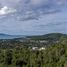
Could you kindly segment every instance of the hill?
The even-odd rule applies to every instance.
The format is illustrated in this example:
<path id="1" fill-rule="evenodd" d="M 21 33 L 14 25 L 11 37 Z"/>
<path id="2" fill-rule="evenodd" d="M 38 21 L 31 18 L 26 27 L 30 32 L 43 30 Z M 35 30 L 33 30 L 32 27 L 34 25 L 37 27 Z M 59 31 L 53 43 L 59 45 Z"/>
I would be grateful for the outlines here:
<path id="1" fill-rule="evenodd" d="M 35 36 L 28 36 L 26 37 L 34 40 L 58 40 L 62 37 L 63 37 L 67 38 L 67 34 L 57 33 L 51 33 L 49 34 L 41 35 L 37 36 L 39 35 Z"/>
<path id="2" fill-rule="evenodd" d="M 11 35 L 0 33 L 0 39 L 12 39 L 16 38 L 25 37 L 22 35 Z"/>
<path id="3" fill-rule="evenodd" d="M 16 37 L 12 35 L 12 36 L 9 35 L 1 34 L 0 37 L 2 36 L 2 37 L 4 37 L 4 38 L 0 39 L 0 48 L 4 48 L 5 49 L 5 48 L 10 48 L 12 49 L 15 48 L 17 46 L 23 47 L 23 46 L 29 48 L 30 47 L 30 48 L 33 48 L 33 47 L 48 47 L 48 46 L 51 46 L 53 44 L 59 43 L 60 40 L 63 39 L 64 40 L 65 37 L 67 39 L 67 34 L 61 34 L 61 33 L 50 33 L 50 34 L 46 34 L 46 35 L 40 35 L 40 36 L 25 36 L 25 37 L 22 37 L 20 36 L 20 37 L 18 37 L 16 36 Z M 10 37 L 8 40 L 8 37 Z M 4 39 L 6 37 L 6 39 Z M 9 39 L 12 38 L 12 39 Z M 6 36 L 4 37 L 4 36 Z"/>

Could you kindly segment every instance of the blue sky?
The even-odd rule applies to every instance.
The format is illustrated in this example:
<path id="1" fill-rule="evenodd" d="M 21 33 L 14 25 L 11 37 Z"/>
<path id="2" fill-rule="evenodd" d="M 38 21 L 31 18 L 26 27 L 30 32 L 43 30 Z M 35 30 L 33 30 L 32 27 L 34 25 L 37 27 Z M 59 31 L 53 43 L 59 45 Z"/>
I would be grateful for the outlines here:
<path id="1" fill-rule="evenodd" d="M 0 33 L 14 34 L 15 36 L 15 34 L 18 35 L 18 34 L 25 35 L 36 35 L 50 33 L 58 32 L 61 33 L 67 33 L 67 0 L 15 0 L 17 1 L 13 0 L 0 0 Z"/>

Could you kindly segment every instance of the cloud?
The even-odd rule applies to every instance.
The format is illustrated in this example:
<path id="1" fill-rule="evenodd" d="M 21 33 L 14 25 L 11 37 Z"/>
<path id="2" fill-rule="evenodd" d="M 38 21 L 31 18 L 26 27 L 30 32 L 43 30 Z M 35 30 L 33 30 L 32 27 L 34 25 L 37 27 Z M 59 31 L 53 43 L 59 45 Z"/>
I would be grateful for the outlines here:
<path id="1" fill-rule="evenodd" d="M 30 20 L 37 20 L 41 17 L 40 16 L 47 14 L 50 14 L 57 13 L 62 10 L 58 9 L 59 6 L 57 5 L 60 4 L 64 3 L 62 4 L 66 3 L 66 0 L 50 0 L 52 1 L 48 0 L 15 0 L 17 1 L 11 0 L 0 0 L 0 3 L 2 6 L 0 10 L 0 15 L 4 15 L 12 13 L 15 13 L 17 11 L 18 16 L 16 17 L 20 20 L 24 21 L 27 20 L 25 21 Z M 15 8 L 15 9 L 14 10 L 14 8 Z"/>
<path id="2" fill-rule="evenodd" d="M 11 7 L 16 7 L 14 6 L 18 5 L 18 3 L 22 0 L 15 0 L 17 1 L 13 0 L 0 0 L 0 4 L 3 6 L 6 6 L 4 5 Z"/>
<path id="3" fill-rule="evenodd" d="M 0 11 L 0 15 L 6 15 L 7 14 L 16 12 L 16 9 L 10 8 L 9 8 L 6 6 L 5 6 L 1 8 Z"/>
<path id="4" fill-rule="evenodd" d="M 23 16 L 18 18 L 21 20 L 22 18 L 23 21 L 27 20 L 25 21 L 30 20 L 34 20 L 35 18 L 35 20 L 39 18 L 41 16 L 47 14 L 52 14 L 57 13 L 63 10 L 60 9 L 61 5 L 64 6 L 62 5 L 66 4 L 67 1 L 65 0 L 21 0 L 19 3 L 19 5 L 17 9 L 21 12 L 18 12 Z M 26 13 L 28 12 L 32 12 L 30 14 Z M 22 7 L 21 8 L 21 6 L 22 6 Z"/>
<path id="5" fill-rule="evenodd" d="M 28 11 L 24 14 L 20 16 L 17 16 L 17 18 L 19 21 L 23 21 L 34 20 L 39 20 L 40 19 L 42 15 L 47 15 L 45 14 L 49 15 L 47 14 L 52 14 L 60 12 L 61 11 L 57 10 L 50 9 L 48 10 L 43 11 L 45 12 L 41 11 L 35 11 L 37 12 L 33 11 Z"/>
<path id="6" fill-rule="evenodd" d="M 67 0 L 0 0 L 0 32 L 2 32 L 12 34 L 16 34 L 20 33 L 21 34 L 35 34 L 33 33 L 38 34 L 42 33 L 41 34 L 54 31 L 56 30 L 57 31 L 61 29 L 63 32 L 65 28 L 65 32 L 66 32 L 67 26 L 67 19 L 66 21 L 67 17 L 66 15 L 67 13 L 67 4 L 66 6 Z M 64 9 L 64 11 L 61 10 Z M 65 12 L 66 10 L 66 14 Z M 60 25 L 60 29 L 59 27 Z M 63 31 L 62 29 L 63 27 Z"/>
<path id="7" fill-rule="evenodd" d="M 40 6 L 44 4 L 47 4 L 48 0 L 32 0 L 30 1 L 32 5 L 36 6 Z"/>

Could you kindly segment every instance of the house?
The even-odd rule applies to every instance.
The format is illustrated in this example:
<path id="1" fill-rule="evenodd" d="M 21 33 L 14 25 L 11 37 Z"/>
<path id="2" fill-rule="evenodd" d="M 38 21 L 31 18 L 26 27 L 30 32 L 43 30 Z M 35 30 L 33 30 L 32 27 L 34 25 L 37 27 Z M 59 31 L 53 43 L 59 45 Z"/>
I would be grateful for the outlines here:
<path id="1" fill-rule="evenodd" d="M 45 50 L 45 47 L 43 47 L 39 48 L 40 52 L 42 50 Z"/>

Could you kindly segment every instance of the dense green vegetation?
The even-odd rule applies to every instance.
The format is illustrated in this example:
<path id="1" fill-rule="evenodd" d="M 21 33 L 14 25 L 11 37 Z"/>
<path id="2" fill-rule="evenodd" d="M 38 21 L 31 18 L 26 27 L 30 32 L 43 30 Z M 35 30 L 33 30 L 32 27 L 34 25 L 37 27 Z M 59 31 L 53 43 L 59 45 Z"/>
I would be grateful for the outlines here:
<path id="1" fill-rule="evenodd" d="M 59 43 L 55 45 L 55 44 L 46 48 L 45 50 L 40 50 L 42 51 L 38 50 L 32 50 L 28 48 L 24 47 L 19 47 L 17 46 L 16 48 L 12 49 L 1 49 L 0 52 L 0 67 L 67 67 L 67 39 L 63 38 L 62 38 Z"/>
<path id="2" fill-rule="evenodd" d="M 63 37 L 67 38 L 67 35 L 66 34 L 58 33 L 51 33 L 49 34 L 42 35 L 36 36 L 28 36 L 28 38 L 30 38 L 34 40 L 59 40 L 61 36 L 62 37 Z"/>
<path id="3" fill-rule="evenodd" d="M 52 43 L 52 41 L 50 46 L 49 44 L 48 48 L 47 46 L 45 50 L 31 50 L 33 49 L 29 48 L 30 46 L 30 44 L 28 48 L 27 44 L 28 45 L 30 41 L 28 42 L 25 41 L 24 43 L 19 41 L 11 40 L 6 40 L 8 41 L 4 40 L 1 40 L 0 43 L 1 44 L 0 47 L 0 67 L 67 67 L 67 38 L 62 36 L 61 36 L 59 40 L 58 39 L 58 43 Z M 34 42 L 33 46 L 35 44 Z M 41 48 L 43 46 L 42 44 Z M 40 41 L 39 43 L 41 44 Z M 6 44 L 8 45 L 5 45 Z M 25 44 L 27 45 L 24 45 Z"/>

